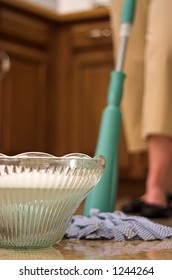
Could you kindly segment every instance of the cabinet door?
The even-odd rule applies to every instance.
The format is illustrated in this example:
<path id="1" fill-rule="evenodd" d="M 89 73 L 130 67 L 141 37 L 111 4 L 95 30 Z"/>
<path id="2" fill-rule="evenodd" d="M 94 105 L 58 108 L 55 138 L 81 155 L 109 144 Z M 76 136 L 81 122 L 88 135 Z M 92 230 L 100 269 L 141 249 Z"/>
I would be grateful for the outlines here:
<path id="1" fill-rule="evenodd" d="M 2 49 L 9 55 L 11 62 L 11 68 L 9 73 L 5 79 L 1 80 L 0 91 L 0 152 L 10 155 L 28 151 L 43 151 L 45 138 L 44 132 L 45 118 L 45 104 L 46 82 L 46 57 L 44 52 L 32 49 L 31 47 L 26 47 L 15 44 L 4 42 L 0 42 L 1 49 Z"/>
<path id="2" fill-rule="evenodd" d="M 110 73 L 113 68 L 112 54 L 111 50 L 102 50 L 102 51 L 79 53 L 75 54 L 73 58 L 73 75 L 72 94 L 71 113 L 73 117 L 71 123 L 70 128 L 72 128 L 70 135 L 71 135 L 71 145 L 72 151 L 77 152 L 82 152 L 93 156 L 96 146 L 97 140 L 101 117 L 103 109 L 106 105 L 108 86 L 110 77 Z"/>

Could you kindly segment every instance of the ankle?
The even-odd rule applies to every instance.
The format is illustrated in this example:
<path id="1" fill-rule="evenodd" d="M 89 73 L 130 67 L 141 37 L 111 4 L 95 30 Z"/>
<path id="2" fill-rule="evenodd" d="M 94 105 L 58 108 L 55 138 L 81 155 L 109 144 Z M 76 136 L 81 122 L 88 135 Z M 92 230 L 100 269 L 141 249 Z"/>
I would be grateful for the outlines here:
<path id="1" fill-rule="evenodd" d="M 148 186 L 147 184 L 146 188 L 146 192 L 144 196 L 143 195 L 143 200 L 148 203 L 153 204 L 158 204 L 166 206 L 167 202 L 167 197 L 166 193 L 165 188 L 159 185 L 154 185 Z"/>

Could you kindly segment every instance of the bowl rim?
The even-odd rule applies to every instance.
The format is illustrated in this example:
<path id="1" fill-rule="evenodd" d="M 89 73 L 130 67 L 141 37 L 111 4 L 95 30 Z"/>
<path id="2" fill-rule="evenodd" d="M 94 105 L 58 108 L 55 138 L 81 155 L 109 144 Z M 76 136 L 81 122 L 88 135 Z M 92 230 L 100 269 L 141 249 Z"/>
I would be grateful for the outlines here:
<path id="1" fill-rule="evenodd" d="M 28 161 L 39 160 L 51 162 L 68 162 L 73 160 L 76 162 L 94 162 L 98 163 L 98 161 L 101 165 L 105 165 L 105 157 L 102 155 L 96 155 L 92 157 L 86 154 L 82 153 L 71 153 L 61 156 L 56 156 L 48 153 L 42 152 L 23 152 L 25 153 L 21 153 L 14 155 L 10 156 L 2 153 L 0 153 L 0 164 L 2 164 L 2 162 L 19 161 Z"/>

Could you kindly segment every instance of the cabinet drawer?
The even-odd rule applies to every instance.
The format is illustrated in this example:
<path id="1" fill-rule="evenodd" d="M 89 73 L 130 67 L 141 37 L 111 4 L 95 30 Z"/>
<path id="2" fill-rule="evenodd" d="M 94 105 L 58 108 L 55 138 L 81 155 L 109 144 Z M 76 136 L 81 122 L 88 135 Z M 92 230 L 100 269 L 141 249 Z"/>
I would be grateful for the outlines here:
<path id="1" fill-rule="evenodd" d="M 4 8 L 0 12 L 0 32 L 3 34 L 14 36 L 14 37 L 41 44 L 45 44 L 48 40 L 48 34 L 49 34 L 47 25 L 43 22 L 32 17 L 28 15 L 21 14 L 17 12 L 9 10 L 8 10 Z"/>
<path id="2" fill-rule="evenodd" d="M 112 43 L 112 33 L 111 29 L 110 24 L 109 22 L 100 22 L 98 23 L 94 23 L 78 25 L 73 25 L 75 26 L 71 27 L 70 33 L 71 31 L 71 38 L 72 46 L 75 47 L 90 47 L 102 45 L 111 45 Z"/>

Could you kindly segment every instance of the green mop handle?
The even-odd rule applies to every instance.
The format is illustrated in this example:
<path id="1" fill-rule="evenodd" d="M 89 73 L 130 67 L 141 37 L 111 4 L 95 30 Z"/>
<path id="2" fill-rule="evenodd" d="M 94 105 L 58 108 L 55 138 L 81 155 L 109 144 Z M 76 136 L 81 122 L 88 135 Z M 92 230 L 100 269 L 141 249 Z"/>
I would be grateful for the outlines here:
<path id="1" fill-rule="evenodd" d="M 95 155 L 104 155 L 106 161 L 106 165 L 104 173 L 101 179 L 98 183 L 88 195 L 85 201 L 84 210 L 84 215 L 88 216 L 91 208 L 96 208 L 103 212 L 114 212 L 117 187 L 118 169 L 118 157 L 119 145 L 121 122 L 121 113 L 119 107 L 122 95 L 125 75 L 122 71 L 128 38 L 130 34 L 130 31 L 134 16 L 135 4 L 135 0 L 124 0 L 123 5 L 121 17 L 120 38 L 119 52 L 118 53 L 116 67 L 115 71 L 112 71 L 111 75 L 109 88 L 108 93 L 108 103 L 106 107 L 103 112 Z"/>
<path id="2" fill-rule="evenodd" d="M 135 12 L 136 0 L 124 0 L 121 16 L 121 23 L 128 23 L 132 24 L 134 19 Z"/>
<path id="3" fill-rule="evenodd" d="M 122 99 L 123 85 L 125 75 L 123 72 L 123 68 L 127 46 L 128 39 L 130 35 L 131 29 L 132 24 L 133 24 L 136 6 L 136 0 L 124 0 L 123 3 L 121 15 L 120 20 L 120 30 L 119 34 L 120 38 L 120 42 L 118 54 L 117 58 L 115 71 L 112 71 L 111 75 L 111 79 L 108 96 L 108 105 L 112 104 L 118 106 L 120 105 L 121 97 Z"/>
<path id="4" fill-rule="evenodd" d="M 131 31 L 131 27 L 133 23 L 135 13 L 136 5 L 136 0 L 124 0 L 121 15 L 120 22 L 121 22 L 120 26 L 120 30 L 119 34 L 120 40 L 119 50 L 117 58 L 116 67 L 116 71 L 121 72 L 123 71 L 123 67 L 125 59 L 125 55 L 127 47 L 128 39 L 130 35 Z"/>
<path id="5" fill-rule="evenodd" d="M 103 209 L 109 212 L 113 212 L 116 203 L 116 199 L 118 180 L 118 158 L 119 150 L 120 134 L 122 118 L 120 107 L 123 91 L 125 77 L 125 73 L 123 71 L 128 40 L 131 32 L 131 29 L 134 19 L 136 7 L 136 0 L 124 0 L 123 3 L 120 21 L 120 29 L 119 33 L 120 41 L 115 71 L 112 71 L 108 95 L 108 105 L 106 109 L 107 111 L 105 114 L 110 114 L 108 112 L 113 105 L 114 117 L 114 131 L 113 133 L 117 136 L 114 136 L 114 143 L 110 143 L 114 146 L 114 155 L 112 159 L 109 158 L 109 162 L 107 166 L 108 171 L 105 170 L 104 178 L 102 178 L 102 183 L 100 180 L 99 184 L 105 184 L 105 182 L 108 182 L 107 177 L 110 176 L 109 183 L 109 191 L 107 194 L 109 198 L 107 197 L 106 201 L 106 205 Z M 100 147 L 96 152 L 101 153 L 101 144 Z M 97 209 L 101 204 L 97 205 Z M 111 147 L 111 152 L 113 150 Z M 107 156 L 109 154 L 106 152 Z"/>

